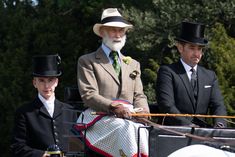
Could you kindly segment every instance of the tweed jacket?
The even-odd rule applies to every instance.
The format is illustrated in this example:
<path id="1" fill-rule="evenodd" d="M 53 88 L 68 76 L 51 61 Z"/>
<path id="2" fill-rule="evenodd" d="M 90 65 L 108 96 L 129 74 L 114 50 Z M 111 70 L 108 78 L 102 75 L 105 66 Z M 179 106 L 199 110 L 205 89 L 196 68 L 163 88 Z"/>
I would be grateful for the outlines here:
<path id="1" fill-rule="evenodd" d="M 68 133 L 70 128 L 71 128 L 70 124 L 65 122 L 75 122 L 77 118 L 76 112 L 72 112 L 72 106 L 61 102 L 55 98 L 55 105 L 53 117 L 50 116 L 47 110 L 43 104 L 38 97 L 33 101 L 34 102 L 24 105 L 18 109 L 15 114 L 15 123 L 13 131 L 13 138 L 11 143 L 12 155 L 15 157 L 42 157 L 42 156 L 49 146 L 53 144 L 57 144 L 63 151 L 67 151 L 68 145 L 68 139 L 64 135 Z"/>
<path id="2" fill-rule="evenodd" d="M 214 72 L 206 69 L 199 65 L 197 69 L 198 85 L 198 94 L 197 101 L 195 101 L 192 88 L 185 70 L 181 62 L 179 62 L 168 65 L 161 66 L 158 72 L 158 76 L 156 84 L 156 96 L 160 112 L 167 113 L 177 113 L 200 114 L 207 114 L 209 113 L 215 115 L 226 115 L 226 109 L 223 102 L 223 98 L 219 89 L 218 82 L 217 78 Z M 164 124 L 171 125 L 188 125 L 192 124 L 194 119 L 190 118 L 178 117 L 173 118 L 166 118 Z M 222 122 L 226 127 L 226 124 L 223 119 L 214 119 L 215 123 Z"/>
<path id="3" fill-rule="evenodd" d="M 128 101 L 136 107 L 140 107 L 145 109 L 145 111 L 149 112 L 149 108 L 147 102 L 147 98 L 143 92 L 143 86 L 141 81 L 141 77 L 140 64 L 136 60 L 132 59 L 130 63 L 124 63 L 123 60 L 124 56 L 121 54 L 120 59 L 121 57 L 121 76 L 119 80 L 112 65 L 107 57 L 101 47 L 98 50 L 92 53 L 81 56 L 78 60 L 77 69 L 78 69 L 77 74 L 79 91 L 84 102 L 86 106 L 91 108 L 97 111 L 105 111 L 105 112 L 109 111 L 109 107 L 113 99 L 122 99 Z"/>

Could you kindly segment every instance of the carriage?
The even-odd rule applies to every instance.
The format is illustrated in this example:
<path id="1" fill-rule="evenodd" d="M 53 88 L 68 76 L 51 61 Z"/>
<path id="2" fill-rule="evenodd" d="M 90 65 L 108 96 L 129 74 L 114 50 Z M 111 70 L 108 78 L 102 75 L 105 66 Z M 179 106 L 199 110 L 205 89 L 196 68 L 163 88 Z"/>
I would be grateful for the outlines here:
<path id="1" fill-rule="evenodd" d="M 168 126 L 160 125 L 153 123 L 153 125 L 145 127 L 149 130 L 149 157 L 165 157 L 177 150 L 184 147 L 191 145 L 198 144 L 202 144 L 211 146 L 219 149 L 224 150 L 235 153 L 235 129 L 231 128 L 209 128 L 178 126 Z M 92 156 L 96 156 L 101 157 L 98 155 L 88 148 L 85 142 L 82 144 L 81 139 L 86 137 L 73 136 L 75 135 L 71 132 L 67 132 L 64 138 L 68 138 L 72 139 L 69 144 L 69 151 L 65 153 L 65 157 L 89 157 L 92 153 Z M 84 109 L 77 87 L 65 87 L 65 102 L 75 106 L 77 110 L 78 114 L 84 110 Z M 150 106 L 150 110 L 155 113 L 154 106 Z"/>

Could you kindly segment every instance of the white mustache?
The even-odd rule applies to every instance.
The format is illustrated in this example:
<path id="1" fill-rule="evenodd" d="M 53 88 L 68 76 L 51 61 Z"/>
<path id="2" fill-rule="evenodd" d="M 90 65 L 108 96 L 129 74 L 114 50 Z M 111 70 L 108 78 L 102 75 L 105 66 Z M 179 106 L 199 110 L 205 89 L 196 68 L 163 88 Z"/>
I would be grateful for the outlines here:
<path id="1" fill-rule="evenodd" d="M 112 42 L 121 42 L 122 40 L 122 38 L 117 38 L 112 40 L 114 41 Z"/>
<path id="2" fill-rule="evenodd" d="M 126 40 L 126 35 L 122 36 L 124 37 L 116 38 L 110 38 L 107 34 L 104 38 L 103 36 L 103 43 L 111 49 L 111 50 L 116 51 L 120 51 L 125 44 Z"/>

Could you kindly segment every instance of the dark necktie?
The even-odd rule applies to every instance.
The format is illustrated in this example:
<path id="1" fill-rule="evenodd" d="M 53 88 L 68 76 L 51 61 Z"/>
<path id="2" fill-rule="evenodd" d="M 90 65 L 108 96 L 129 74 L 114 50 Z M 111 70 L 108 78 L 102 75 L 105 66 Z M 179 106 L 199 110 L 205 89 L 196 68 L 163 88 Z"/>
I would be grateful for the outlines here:
<path id="1" fill-rule="evenodd" d="M 195 69 L 192 68 L 190 71 L 192 72 L 191 77 L 191 83 L 194 95 L 194 96 L 197 101 L 197 75 Z"/>
<path id="2" fill-rule="evenodd" d="M 121 69 L 120 65 L 118 61 L 118 52 L 114 51 L 113 50 L 110 54 L 110 58 L 111 57 L 113 61 L 113 65 L 112 63 L 114 69 L 116 72 L 117 76 L 119 76 Z"/>

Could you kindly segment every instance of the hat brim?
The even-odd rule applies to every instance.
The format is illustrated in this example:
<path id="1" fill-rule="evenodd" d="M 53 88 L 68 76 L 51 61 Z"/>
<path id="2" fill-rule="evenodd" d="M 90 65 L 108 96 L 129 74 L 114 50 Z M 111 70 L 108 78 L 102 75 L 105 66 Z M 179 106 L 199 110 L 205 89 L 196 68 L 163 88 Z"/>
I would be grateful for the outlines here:
<path id="1" fill-rule="evenodd" d="M 100 33 L 100 29 L 102 26 L 113 27 L 118 27 L 123 28 L 130 29 L 134 26 L 133 25 L 124 23 L 122 22 L 107 22 L 109 23 L 102 24 L 98 23 L 93 26 L 93 30 L 95 34 L 101 37 Z"/>
<path id="2" fill-rule="evenodd" d="M 201 39 L 184 40 L 186 39 L 179 38 L 175 38 L 176 41 L 182 42 L 189 43 L 201 46 L 205 46 L 208 45 L 208 40 L 200 38 Z"/>
<path id="3" fill-rule="evenodd" d="M 60 72 L 55 72 L 47 71 L 49 72 L 45 72 L 38 74 L 40 73 L 32 73 L 32 76 L 35 77 L 58 77 L 62 75 L 62 74 L 61 70 Z"/>

